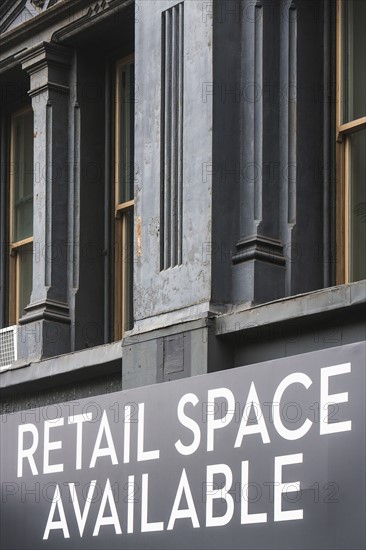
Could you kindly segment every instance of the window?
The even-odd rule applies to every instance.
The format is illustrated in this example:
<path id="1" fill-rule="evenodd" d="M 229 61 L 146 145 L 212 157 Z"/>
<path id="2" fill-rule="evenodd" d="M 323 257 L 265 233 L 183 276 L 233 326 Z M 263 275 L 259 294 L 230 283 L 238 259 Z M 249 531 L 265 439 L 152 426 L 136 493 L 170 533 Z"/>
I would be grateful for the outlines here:
<path id="1" fill-rule="evenodd" d="M 366 119 L 366 0 L 338 0 L 337 11 L 337 82 L 340 95 L 337 105 L 337 157 L 339 173 L 337 227 L 341 261 L 337 261 L 337 282 L 352 282 L 366 278 Z"/>
<path id="2" fill-rule="evenodd" d="M 133 270 L 134 184 L 134 66 L 133 57 L 130 56 L 121 60 L 116 64 L 115 129 L 115 183 L 114 187 L 115 203 L 115 288 L 114 326 L 115 339 L 120 339 L 126 330 L 132 329 L 133 323 L 133 302 L 132 298 L 133 286 Z"/>
<path id="3" fill-rule="evenodd" d="M 24 308 L 29 304 L 32 287 L 33 257 L 33 110 L 28 107 L 13 113 L 11 119 L 10 174 L 10 225 L 9 229 L 10 239 L 9 286 L 9 324 L 16 324 L 24 312 Z"/>

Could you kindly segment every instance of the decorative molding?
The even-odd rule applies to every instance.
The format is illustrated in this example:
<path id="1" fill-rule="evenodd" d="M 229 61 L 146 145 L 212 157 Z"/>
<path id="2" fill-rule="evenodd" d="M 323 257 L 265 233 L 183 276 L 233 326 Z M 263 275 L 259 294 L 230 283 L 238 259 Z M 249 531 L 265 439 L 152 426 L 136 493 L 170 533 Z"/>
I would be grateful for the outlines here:
<path id="1" fill-rule="evenodd" d="M 19 324 L 24 325 L 35 321 L 46 320 L 59 323 L 70 324 L 71 321 L 69 313 L 69 307 L 66 303 L 48 299 L 43 300 L 45 301 L 36 302 L 32 303 L 25 307 L 26 314 L 21 318 L 19 320 Z"/>
<path id="2" fill-rule="evenodd" d="M 240 115 L 241 119 L 240 138 L 240 197 L 245 196 L 246 200 L 240 203 L 240 225 L 239 234 L 241 238 L 254 234 L 260 230 L 259 225 L 267 215 L 263 210 L 263 174 L 264 104 L 263 90 L 265 78 L 264 73 L 264 22 L 268 16 L 262 2 L 258 1 L 247 7 L 251 9 L 250 17 L 243 16 L 242 20 L 241 41 L 241 82 L 243 87 L 248 86 L 252 91 L 253 96 L 248 100 L 240 102 Z"/>
<path id="3" fill-rule="evenodd" d="M 298 15 L 296 6 L 292 0 L 284 0 L 282 15 L 280 22 L 280 89 L 288 92 L 281 95 L 280 104 L 280 145 L 279 156 L 281 169 L 283 176 L 280 195 L 280 237 L 287 251 L 286 255 L 287 261 L 285 280 L 285 294 L 290 295 L 293 291 L 293 271 L 296 267 L 293 262 L 293 231 L 296 225 L 297 217 L 297 86 L 297 29 Z"/>
<path id="4" fill-rule="evenodd" d="M 47 10 L 59 2 L 61 0 L 31 0 L 31 2 L 33 5 L 34 6 L 41 11 L 43 11 Z"/>
<path id="5" fill-rule="evenodd" d="M 254 9 L 258 12 L 255 16 L 254 27 L 254 82 L 255 90 L 261 90 L 260 97 L 254 103 L 254 165 L 260 168 L 258 175 L 254 180 L 254 210 L 253 214 L 255 222 L 258 223 L 262 221 L 263 193 L 263 103 L 263 20 L 262 3 L 257 1 Z"/>
<path id="6" fill-rule="evenodd" d="M 182 264 L 182 225 L 183 203 L 182 195 L 183 191 L 183 67 L 184 53 L 183 36 L 184 8 L 183 1 L 162 13 L 162 85 L 161 108 L 161 228 L 160 236 L 161 256 L 161 270 Z"/>
<path id="7" fill-rule="evenodd" d="M 289 7 L 288 21 L 289 25 L 288 33 L 289 37 L 288 44 L 288 60 L 289 65 L 288 91 L 289 96 L 288 107 L 288 201 L 288 222 L 291 226 L 296 223 L 296 210 L 297 178 L 296 170 L 297 162 L 297 96 L 297 10 L 295 5 L 292 1 Z"/>
<path id="8" fill-rule="evenodd" d="M 2 52 L 5 52 L 7 48 L 26 43 L 26 41 L 29 37 L 41 32 L 44 29 L 48 28 L 55 21 L 61 22 L 63 18 L 69 19 L 71 9 L 75 16 L 80 9 L 81 17 L 85 14 L 81 11 L 84 5 L 85 7 L 85 0 L 63 0 L 45 10 L 16 27 L 7 31 L 2 29 L 0 36 L 0 47 Z"/>
<path id="9" fill-rule="evenodd" d="M 48 83 L 33 89 L 28 92 L 29 97 L 33 97 L 43 93 L 47 90 L 55 91 L 56 92 L 65 94 L 69 94 L 70 90 L 70 88 L 71 87 L 52 82 L 48 82 Z"/>
<path id="10" fill-rule="evenodd" d="M 282 243 L 279 240 L 257 235 L 239 240 L 236 246 L 237 251 L 232 258 L 233 265 L 254 260 L 259 260 L 264 262 L 283 266 L 286 264 L 286 260 L 284 256 Z"/>
<path id="11" fill-rule="evenodd" d="M 90 7 L 86 15 L 86 17 L 90 17 L 97 14 L 101 11 L 108 7 L 108 4 L 106 0 L 102 0 L 101 2 L 97 2 L 94 4 L 95 5 Z"/>
<path id="12" fill-rule="evenodd" d="M 98 18 L 106 16 L 110 17 L 122 7 L 125 8 L 134 3 L 134 0 L 102 0 L 89 7 L 88 11 L 85 13 L 78 19 L 58 30 L 52 35 L 52 42 L 57 43 L 62 42 L 65 38 L 75 34 L 81 30 L 85 26 L 98 21 Z"/>
<path id="13" fill-rule="evenodd" d="M 69 95 L 70 89 L 68 79 L 68 73 L 71 65 L 72 57 L 72 50 L 59 45 L 43 42 L 15 56 L 17 60 L 21 62 L 22 69 L 28 72 L 31 77 L 30 82 L 30 89 L 28 92 L 29 96 L 33 97 L 49 91 Z M 39 77 L 33 76 L 40 72 Z"/>
<path id="14" fill-rule="evenodd" d="M 21 0 L 17 1 L 11 0 L 5 0 L 0 8 L 0 33 L 6 32 L 6 30 L 12 23 L 20 14 L 24 9 L 27 0 Z"/>
<path id="15" fill-rule="evenodd" d="M 10 55 L 12 56 L 9 56 L 0 61 L 0 74 L 5 71 L 10 69 L 18 65 L 18 61 L 15 59 L 14 55 Z M 22 52 L 26 51 L 26 49 L 25 47 L 22 51 Z"/>
<path id="16" fill-rule="evenodd" d="M 72 195 L 73 201 L 73 240 L 74 244 L 70 260 L 72 261 L 72 288 L 76 290 L 79 286 L 79 269 L 80 271 L 79 261 L 80 261 L 78 252 L 80 248 L 80 238 L 78 221 L 80 217 L 80 177 L 81 135 L 81 116 L 79 104 L 76 102 L 74 106 L 74 117 L 73 140 L 73 147 L 71 152 L 73 161 L 73 171 L 71 180 L 73 183 Z"/>
<path id="17" fill-rule="evenodd" d="M 71 62 L 72 51 L 66 47 L 48 42 L 42 42 L 30 48 L 16 55 L 15 54 L 15 59 L 21 62 L 23 69 L 27 70 L 31 74 L 37 70 L 43 68 L 47 63 L 52 62 L 57 64 L 69 66 Z"/>
<path id="18" fill-rule="evenodd" d="M 0 32 L 6 32 L 16 19 L 20 17 L 20 20 L 10 29 L 11 31 L 16 29 L 27 21 L 30 21 L 58 3 L 60 0 L 20 0 L 16 1 L 5 1 L 4 5 L 0 11 Z"/>
<path id="19" fill-rule="evenodd" d="M 31 0 L 31 3 L 40 11 L 44 11 L 56 4 L 59 0 Z"/>
<path id="20" fill-rule="evenodd" d="M 52 283 L 52 279 L 51 275 L 52 271 L 52 223 L 53 219 L 52 214 L 52 201 L 53 197 L 52 188 L 52 164 L 54 160 L 52 153 L 53 144 L 55 140 L 53 132 L 53 107 L 52 102 L 47 101 L 45 108 L 45 127 L 44 129 L 46 134 L 45 161 L 45 181 L 46 185 L 45 194 L 45 257 L 44 286 L 50 287 Z"/>
<path id="21" fill-rule="evenodd" d="M 20 5 L 21 6 L 25 4 L 26 0 L 2 0 L 1 4 L 0 5 L 0 19 L 3 19 L 10 15 L 13 10 L 18 9 Z"/>

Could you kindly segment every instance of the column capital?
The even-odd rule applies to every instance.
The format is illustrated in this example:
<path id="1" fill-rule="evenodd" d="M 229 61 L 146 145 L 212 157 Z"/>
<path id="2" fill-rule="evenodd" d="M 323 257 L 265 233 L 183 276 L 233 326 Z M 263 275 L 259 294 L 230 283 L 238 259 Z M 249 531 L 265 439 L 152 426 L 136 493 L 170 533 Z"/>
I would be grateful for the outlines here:
<path id="1" fill-rule="evenodd" d="M 16 59 L 21 63 L 22 67 L 30 76 L 30 87 L 29 96 L 37 95 L 46 90 L 53 90 L 60 93 L 69 93 L 69 71 L 72 60 L 72 50 L 66 47 L 57 44 L 46 42 L 42 42 L 16 55 Z"/>
<path id="2" fill-rule="evenodd" d="M 19 53 L 15 57 L 22 65 L 23 70 L 26 70 L 30 75 L 42 69 L 50 64 L 55 64 L 60 66 L 69 67 L 71 64 L 72 50 L 64 46 L 48 42 L 42 42 L 24 51 Z"/>

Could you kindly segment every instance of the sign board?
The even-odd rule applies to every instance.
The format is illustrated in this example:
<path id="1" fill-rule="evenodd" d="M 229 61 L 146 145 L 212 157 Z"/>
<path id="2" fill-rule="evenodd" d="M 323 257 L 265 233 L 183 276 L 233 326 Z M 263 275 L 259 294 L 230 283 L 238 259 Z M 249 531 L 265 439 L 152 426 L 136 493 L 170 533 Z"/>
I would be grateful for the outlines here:
<path id="1" fill-rule="evenodd" d="M 176 381 L 22 412 L 1 417 L 1 549 L 115 549 L 120 548 L 193 549 L 266 549 L 270 548 L 315 549 L 362 549 L 365 544 L 365 343 L 358 343 Z"/>

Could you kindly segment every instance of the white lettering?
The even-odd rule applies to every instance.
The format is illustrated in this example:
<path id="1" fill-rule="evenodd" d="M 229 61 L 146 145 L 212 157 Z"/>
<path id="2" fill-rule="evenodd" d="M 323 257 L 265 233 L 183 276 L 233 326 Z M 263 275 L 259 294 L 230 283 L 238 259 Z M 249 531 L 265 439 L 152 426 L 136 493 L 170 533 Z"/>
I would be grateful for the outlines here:
<path id="1" fill-rule="evenodd" d="M 148 520 L 148 474 L 142 474 L 142 488 L 141 493 L 142 493 L 141 516 L 141 532 L 147 532 L 162 531 L 164 528 L 164 522 L 153 522 L 149 523 Z"/>
<path id="2" fill-rule="evenodd" d="M 196 395 L 192 393 L 188 393 L 181 398 L 179 402 L 177 410 L 178 418 L 181 424 L 192 431 L 193 435 L 193 442 L 189 445 L 185 445 L 179 440 L 174 444 L 178 452 L 183 455 L 189 455 L 194 453 L 198 449 L 200 442 L 201 438 L 201 434 L 199 425 L 192 419 L 187 416 L 184 411 L 184 408 L 187 403 L 191 403 L 194 407 L 198 403 L 198 399 Z"/>
<path id="3" fill-rule="evenodd" d="M 29 424 L 20 425 L 18 428 L 18 458 L 17 477 L 21 477 L 23 474 L 23 459 L 27 458 L 33 475 L 38 475 L 38 471 L 33 456 L 38 446 L 39 438 L 38 430 L 34 424 L 29 423 Z M 31 445 L 28 449 L 24 449 L 24 436 L 25 432 L 30 432 L 33 436 Z"/>
<path id="4" fill-rule="evenodd" d="M 173 530 L 176 519 L 183 518 L 190 518 L 192 522 L 193 527 L 196 528 L 200 527 L 192 495 L 186 473 L 185 469 L 183 469 L 179 484 L 171 514 L 167 528 L 167 530 Z M 182 498 L 183 492 L 187 502 L 187 509 L 179 509 L 179 505 Z"/>
<path id="5" fill-rule="evenodd" d="M 116 534 L 122 534 L 122 532 L 118 516 L 109 478 L 107 480 L 105 488 L 102 498 L 95 526 L 93 533 L 93 536 L 98 536 L 99 532 L 101 526 L 112 525 L 114 526 Z M 111 516 L 103 516 L 107 502 L 107 499 L 110 508 Z"/>
<path id="6" fill-rule="evenodd" d="M 137 454 L 137 460 L 139 461 L 159 459 L 160 454 L 160 450 L 148 451 L 144 451 L 144 403 L 140 403 L 138 406 L 138 431 Z"/>
<path id="7" fill-rule="evenodd" d="M 118 464 L 115 448 L 107 416 L 104 410 L 96 441 L 91 460 L 90 464 L 90 468 L 96 467 L 95 466 L 97 458 L 104 456 L 110 456 L 111 460 L 114 465 Z M 100 448 L 103 435 L 104 433 L 107 441 L 107 447 Z"/>
<path id="8" fill-rule="evenodd" d="M 49 536 L 50 530 L 55 530 L 62 529 L 64 538 L 70 538 L 70 536 L 66 519 L 62 502 L 59 486 L 56 485 L 55 491 L 50 510 L 45 530 L 43 537 L 43 540 L 47 540 Z M 53 519 L 56 508 L 58 512 L 60 519 L 55 521 Z"/>
<path id="9" fill-rule="evenodd" d="M 236 439 L 234 447 L 236 448 L 241 446 L 244 435 L 249 434 L 260 433 L 264 444 L 270 443 L 270 440 L 259 401 L 254 382 L 252 382 L 249 392 Z M 251 424 L 248 426 L 248 421 L 251 407 L 253 407 L 256 416 L 257 424 Z"/>
<path id="10" fill-rule="evenodd" d="M 132 476 L 128 476 L 128 495 L 127 500 L 128 498 L 127 511 L 127 532 L 129 533 L 133 533 L 134 527 L 134 512 L 135 494 L 135 490 L 134 475 L 130 475 Z"/>
<path id="11" fill-rule="evenodd" d="M 348 392 L 344 392 L 336 394 L 329 395 L 329 377 L 352 372 L 351 371 L 351 362 L 323 368 L 321 370 L 321 381 L 320 410 L 320 435 L 347 431 L 351 431 L 352 427 L 352 422 L 350 421 L 335 422 L 329 423 L 329 407 L 335 404 L 348 402 Z"/>
<path id="12" fill-rule="evenodd" d="M 131 406 L 127 404 L 124 408 L 124 460 L 123 458 L 124 463 L 129 463 L 130 459 L 130 431 L 131 425 L 130 427 L 131 421 Z"/>
<path id="13" fill-rule="evenodd" d="M 87 421 L 92 421 L 92 413 L 84 413 L 86 414 L 81 414 L 73 416 L 68 416 L 68 424 L 77 424 L 76 445 L 76 469 L 78 470 L 82 468 L 82 443 L 83 423 Z"/>
<path id="14" fill-rule="evenodd" d="M 287 455 L 275 457 L 274 480 L 274 521 L 285 521 L 303 519 L 303 510 L 301 509 L 284 511 L 282 509 L 282 494 L 286 494 L 291 492 L 300 491 L 300 483 L 299 481 L 288 483 L 282 483 L 282 467 L 285 465 L 303 463 L 303 456 L 302 452 L 297 454 Z"/>
<path id="15" fill-rule="evenodd" d="M 214 430 L 222 428 L 229 424 L 233 417 L 235 412 L 235 401 L 233 393 L 228 388 L 218 388 L 213 390 L 208 390 L 208 401 L 207 405 L 212 407 L 207 414 L 207 451 L 214 451 Z M 216 406 L 215 400 L 219 398 L 224 398 L 227 403 L 227 407 L 226 414 L 216 419 L 215 420 Z"/>
<path id="16" fill-rule="evenodd" d="M 211 465 L 207 466 L 207 486 L 206 511 L 206 527 L 217 526 L 222 526 L 228 524 L 234 514 L 234 503 L 232 495 L 228 493 L 232 485 L 233 478 L 231 470 L 228 465 L 223 464 Z M 221 499 L 226 501 L 226 511 L 224 515 L 220 516 L 213 516 L 213 503 L 214 499 Z M 225 478 L 225 483 L 223 488 L 219 489 L 214 489 L 213 478 L 215 474 L 223 474 Z"/>
<path id="17" fill-rule="evenodd" d="M 82 537 L 84 530 L 89 511 L 93 496 L 96 484 L 96 480 L 92 480 L 89 487 L 84 508 L 83 513 L 81 513 L 80 505 L 78 499 L 74 483 L 69 483 L 70 492 L 71 498 L 73 505 L 76 519 L 79 530 L 80 536 Z"/>
<path id="18" fill-rule="evenodd" d="M 302 384 L 307 390 L 312 383 L 311 379 L 306 374 L 297 372 L 298 373 L 293 373 L 284 378 L 279 385 L 275 393 L 273 400 L 273 406 L 272 408 L 274 425 L 278 433 L 286 440 L 295 440 L 299 439 L 305 435 L 311 427 L 312 422 L 307 418 L 300 428 L 292 430 L 286 428 L 283 424 L 281 418 L 281 409 L 280 404 L 284 391 L 291 385 L 297 383 Z"/>
<path id="19" fill-rule="evenodd" d="M 43 473 L 48 474 L 48 473 L 63 472 L 63 464 L 59 463 L 60 464 L 49 465 L 49 455 L 50 451 L 60 449 L 62 448 L 62 441 L 58 441 L 50 442 L 50 432 L 51 428 L 56 428 L 64 425 L 64 418 L 59 418 L 54 420 L 45 420 L 44 425 L 44 454 Z"/>
<path id="20" fill-rule="evenodd" d="M 244 461 L 242 462 L 241 501 L 241 524 L 246 524 L 263 523 L 267 522 L 267 513 L 261 513 L 249 514 L 249 502 L 248 504 L 249 496 L 249 461 Z"/>

